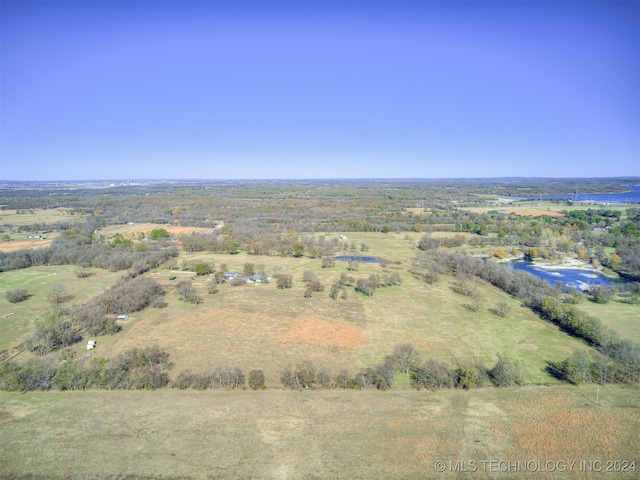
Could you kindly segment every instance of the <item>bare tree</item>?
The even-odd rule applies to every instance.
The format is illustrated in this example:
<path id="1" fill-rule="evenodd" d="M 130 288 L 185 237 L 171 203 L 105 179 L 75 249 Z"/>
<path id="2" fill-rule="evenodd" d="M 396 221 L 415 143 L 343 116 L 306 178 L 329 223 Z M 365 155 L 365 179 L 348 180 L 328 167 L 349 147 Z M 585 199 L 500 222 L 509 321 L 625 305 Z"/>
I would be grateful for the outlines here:
<path id="1" fill-rule="evenodd" d="M 459 273 L 456 275 L 459 283 L 458 284 L 458 288 L 460 293 L 466 296 L 472 297 L 477 289 L 479 283 L 479 279 L 474 275 L 469 274 L 465 273 Z"/>
<path id="2" fill-rule="evenodd" d="M 502 300 L 500 301 L 499 301 L 495 309 L 495 313 L 501 317 L 505 317 L 510 313 L 511 309 L 511 305 L 507 302 L 503 300 Z"/>
<path id="3" fill-rule="evenodd" d="M 407 343 L 394 346 L 394 351 L 391 357 L 396 367 L 401 373 L 408 374 L 419 362 L 419 353 L 413 345 Z"/>
<path id="4" fill-rule="evenodd" d="M 64 285 L 58 284 L 54 284 L 49 290 L 47 294 L 47 298 L 50 303 L 55 306 L 65 302 L 71 299 L 73 296 L 69 295 Z"/>

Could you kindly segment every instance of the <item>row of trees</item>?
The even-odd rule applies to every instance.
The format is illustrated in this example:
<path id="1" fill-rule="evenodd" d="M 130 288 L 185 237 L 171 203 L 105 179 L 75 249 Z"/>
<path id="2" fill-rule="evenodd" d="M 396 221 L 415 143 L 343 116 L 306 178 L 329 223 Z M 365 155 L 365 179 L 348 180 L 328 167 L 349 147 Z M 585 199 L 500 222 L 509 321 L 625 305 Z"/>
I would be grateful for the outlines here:
<path id="1" fill-rule="evenodd" d="M 35 358 L 22 363 L 4 361 L 0 365 L 0 390 L 17 391 L 59 389 L 63 390 L 108 389 L 154 389 L 170 385 L 178 389 L 239 389 L 245 387 L 246 379 L 240 367 L 217 366 L 203 373 L 194 373 L 190 370 L 181 371 L 173 382 L 169 381 L 168 372 L 171 367 L 168 354 L 156 346 L 130 349 L 109 361 L 103 358 L 63 359 L 64 355 L 39 359 Z M 335 375 L 326 367 L 316 368 L 312 361 L 306 360 L 293 366 L 289 365 L 282 371 L 280 382 L 285 389 L 304 390 L 319 388 L 363 389 L 374 388 L 385 391 L 392 387 L 398 374 L 408 375 L 412 386 L 417 389 L 437 390 L 447 388 L 469 389 L 489 385 L 501 387 L 524 384 L 524 369 L 522 364 L 501 353 L 497 354 L 498 359 L 490 369 L 480 363 L 454 359 L 452 365 L 432 359 L 422 360 L 418 351 L 410 344 L 399 344 L 378 366 L 363 368 L 353 377 L 345 368 Z M 549 364 L 549 370 L 558 377 L 575 384 L 594 382 L 599 383 L 638 383 L 640 379 L 638 364 L 631 368 L 626 364 L 634 361 L 631 357 L 605 355 L 600 353 L 577 351 L 563 362 Z M 249 375 L 249 387 L 255 390 L 266 388 L 264 373 L 260 370 L 252 370 Z"/>
<path id="2" fill-rule="evenodd" d="M 168 354 L 155 345 L 143 348 L 135 348 L 125 352 L 110 360 L 102 358 L 87 358 L 80 360 L 61 360 L 53 357 L 43 358 L 34 358 L 22 363 L 5 361 L 0 364 L 0 390 L 13 391 L 46 390 L 54 388 L 62 390 L 111 389 L 154 389 L 163 387 L 169 384 L 168 372 L 171 366 Z"/>
<path id="3" fill-rule="evenodd" d="M 490 369 L 486 369 L 482 364 L 465 362 L 454 360 L 455 366 L 451 367 L 445 363 L 430 359 L 423 362 L 418 351 L 410 344 L 400 344 L 395 347 L 393 353 L 387 356 L 380 365 L 361 369 L 355 376 L 351 376 L 347 370 L 341 370 L 335 377 L 326 367 L 316 368 L 312 362 L 307 360 L 293 366 L 289 365 L 283 370 L 280 380 L 285 389 L 304 390 L 318 388 L 368 389 L 374 387 L 379 390 L 386 390 L 392 387 L 395 382 L 397 373 L 410 376 L 411 385 L 419 390 L 423 388 L 434 390 L 445 388 L 459 388 L 466 389 L 478 387 L 488 383 L 501 387 L 517 384 L 522 385 L 524 381 L 524 370 L 522 364 L 499 352 L 497 363 Z"/>

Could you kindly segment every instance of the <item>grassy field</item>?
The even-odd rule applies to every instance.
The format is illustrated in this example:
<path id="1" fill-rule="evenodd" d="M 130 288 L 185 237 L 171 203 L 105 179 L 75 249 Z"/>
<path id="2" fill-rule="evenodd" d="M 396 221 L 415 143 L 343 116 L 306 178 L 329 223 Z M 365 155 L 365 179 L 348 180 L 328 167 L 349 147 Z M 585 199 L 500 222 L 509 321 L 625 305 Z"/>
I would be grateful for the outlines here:
<path id="1" fill-rule="evenodd" d="M 120 225 L 112 225 L 105 227 L 99 229 L 100 233 L 106 237 L 108 237 L 119 233 L 128 238 L 142 234 L 148 236 L 152 230 L 161 228 L 167 231 L 168 233 L 176 236 L 182 234 L 189 234 L 193 232 L 200 233 L 211 233 L 215 228 L 187 227 L 174 226 L 166 224 L 144 223 L 132 223 L 134 224 Z"/>
<path id="2" fill-rule="evenodd" d="M 65 208 L 57 208 L 55 209 L 40 209 L 20 210 L 19 214 L 17 210 L 6 209 L 0 211 L 0 251 L 7 252 L 27 248 L 37 248 L 49 246 L 55 238 L 59 236 L 59 232 L 50 232 L 44 233 L 47 239 L 28 239 L 27 236 L 33 234 L 38 234 L 47 230 L 47 226 L 59 222 L 77 223 L 84 220 L 84 216 Z M 17 227 L 31 226 L 32 228 L 28 231 L 17 232 Z"/>
<path id="3" fill-rule="evenodd" d="M 360 263 L 359 272 L 349 272 L 356 278 L 400 272 L 403 281 L 402 286 L 379 288 L 370 299 L 348 288 L 348 299 L 335 301 L 328 297 L 329 286 L 346 270 L 346 262 L 337 262 L 334 268 L 322 269 L 320 259 L 247 256 L 243 255 L 180 254 L 179 262 L 199 259 L 226 265 L 228 270 L 242 272 L 245 262 L 262 264 L 267 274 L 277 270 L 294 275 L 295 280 L 293 289 L 278 290 L 275 283 L 237 286 L 221 284 L 219 294 L 206 294 L 207 277 L 195 277 L 191 272 L 179 272 L 163 269 L 148 273 L 166 287 L 168 307 L 161 309 L 149 309 L 133 314 L 123 324 L 123 331 L 113 336 L 98 339 L 99 348 L 96 353 L 108 357 L 137 346 L 156 344 L 170 352 L 175 375 L 184 369 L 203 371 L 216 365 L 238 365 L 246 372 L 257 367 L 263 369 L 269 386 L 279 385 L 280 373 L 288 365 L 311 359 L 317 367 L 326 366 L 335 374 L 345 367 L 354 375 L 361 367 L 378 365 L 399 343 L 412 343 L 426 357 L 451 363 L 454 358 L 467 362 L 483 361 L 490 368 L 495 362 L 498 351 L 524 363 L 527 382 L 556 382 L 545 370 L 548 362 L 562 361 L 575 350 L 587 348 L 583 343 L 562 333 L 554 326 L 541 320 L 517 301 L 487 283 L 479 287 L 484 301 L 479 312 L 471 312 L 465 305 L 470 300 L 454 292 L 456 280 L 451 277 L 442 277 L 440 282 L 432 286 L 416 279 L 407 271 L 415 250 L 400 234 L 357 234 L 349 236 L 348 242 L 365 243 L 371 248 L 365 255 L 379 256 L 397 263 L 385 265 Z M 180 279 L 190 280 L 205 301 L 199 305 L 181 303 L 173 290 Z M 312 298 L 303 298 L 305 286 L 301 279 L 305 271 L 313 271 L 327 287 L 325 292 L 314 294 Z M 508 318 L 500 318 L 491 311 L 501 299 L 513 305 Z"/>
<path id="4" fill-rule="evenodd" d="M 237 478 L 276 479 L 346 478 L 350 479 L 501 478 L 563 479 L 638 478 L 640 443 L 640 398 L 637 391 L 620 387 L 582 387 L 558 386 L 437 392 L 395 391 L 388 392 L 330 391 L 296 392 L 279 390 L 226 392 L 201 392 L 166 390 L 150 392 L 61 392 L 18 394 L 0 393 L 0 478 L 76 479 Z M 624 464 L 636 461 L 636 471 L 617 472 Z M 585 462 L 602 471 L 585 472 Z"/>
<path id="5" fill-rule="evenodd" d="M 607 462 L 640 460 L 640 396 L 635 388 L 585 386 L 578 388 L 559 383 L 544 370 L 548 362 L 560 362 L 575 350 L 588 348 L 584 343 L 566 335 L 488 283 L 478 286 L 483 302 L 477 313 L 464 306 L 470 299 L 455 293 L 455 278 L 444 276 L 434 286 L 415 279 L 408 271 L 420 234 L 350 234 L 345 243 L 359 246 L 354 255 L 370 255 L 390 260 L 386 265 L 361 263 L 358 271 L 348 273 L 356 278 L 399 272 L 403 285 L 378 289 L 370 299 L 349 289 L 347 299 L 332 300 L 327 294 L 331 283 L 347 270 L 345 261 L 323 270 L 320 259 L 181 253 L 176 264 L 201 259 L 242 273 L 246 261 L 263 266 L 266 273 L 285 272 L 295 277 L 293 289 L 277 290 L 276 283 L 235 286 L 224 284 L 215 296 L 205 293 L 209 277 L 162 268 L 146 273 L 165 287 L 168 307 L 132 313 L 119 334 L 99 338 L 94 355 L 110 358 L 129 348 L 156 344 L 170 353 L 173 377 L 186 368 L 201 373 L 216 365 L 240 366 L 247 376 L 250 369 L 263 369 L 268 387 L 266 391 L 200 392 L 165 389 L 149 392 L 96 391 L 0 394 L 0 478 L 259 478 L 272 479 L 337 478 L 515 478 L 638 478 L 638 472 L 606 472 Z M 526 382 L 548 385 L 501 389 L 487 387 L 470 391 L 448 390 L 435 393 L 411 389 L 404 375 L 390 392 L 329 390 L 306 392 L 282 391 L 279 379 L 284 366 L 306 360 L 331 369 L 334 375 L 345 367 L 353 376 L 361 367 L 377 365 L 399 343 L 412 343 L 424 357 L 452 363 L 453 358 L 493 366 L 498 351 L 524 363 Z M 0 297 L 0 348 L 4 348 L 32 330 L 34 321 L 48 308 L 47 293 L 54 284 L 63 284 L 72 297 L 66 305 L 78 304 L 114 283 L 124 273 L 93 270 L 91 277 L 77 279 L 74 266 L 50 266 L 0 273 L 0 290 L 25 287 L 33 296 L 24 302 L 12 305 Z M 617 304 L 597 305 L 585 302 L 579 306 L 597 317 L 631 338 L 636 332 L 637 307 Z M 185 304 L 176 297 L 175 286 L 181 280 L 191 281 L 205 301 L 198 305 Z M 313 271 L 328 289 L 304 299 L 303 272 Z M 491 310 L 503 299 L 513 307 L 505 319 Z M 514 462 L 533 467 L 542 461 L 536 472 L 513 471 Z M 552 467 L 576 461 L 567 472 L 549 472 Z M 593 463 L 604 471 L 584 472 L 584 461 Z M 71 348 L 85 355 L 83 342 Z M 370 246 L 367 252 L 359 252 L 361 242 Z"/>
<path id="6" fill-rule="evenodd" d="M 600 319 L 606 326 L 618 332 L 624 338 L 628 338 L 640 344 L 640 306 L 636 305 L 631 305 L 615 302 L 610 302 L 606 304 L 599 304 L 589 301 L 578 304 L 578 308 L 595 317 Z"/>
<path id="7" fill-rule="evenodd" d="M 564 211 L 597 209 L 604 209 L 626 212 L 627 206 L 604 206 L 584 203 L 574 203 L 571 205 L 550 201 L 538 201 L 536 200 L 516 201 L 506 198 L 500 198 L 489 205 L 480 207 L 475 206 L 473 207 L 460 208 L 476 213 L 486 213 L 490 211 L 497 211 L 503 214 L 508 214 L 513 213 L 524 216 L 539 216 L 543 215 L 558 216 Z"/>
<path id="8" fill-rule="evenodd" d="M 99 338 L 95 354 L 109 358 L 133 347 L 156 344 L 168 351 L 174 364 L 173 376 L 185 369 L 201 372 L 218 365 L 238 365 L 246 372 L 256 368 L 264 370 L 268 386 L 279 385 L 280 373 L 288 365 L 311 359 L 317 367 L 327 367 L 335 374 L 346 368 L 353 376 L 362 367 L 378 365 L 399 343 L 412 343 L 426 358 L 432 358 L 452 364 L 455 358 L 465 362 L 481 361 L 488 367 L 494 365 L 499 351 L 524 364 L 526 382 L 537 383 L 556 382 L 545 370 L 548 363 L 562 361 L 574 351 L 587 348 L 583 342 L 566 335 L 496 288 L 486 283 L 478 287 L 484 302 L 477 313 L 465 306 L 470 300 L 454 292 L 456 279 L 444 275 L 436 285 L 429 285 L 413 277 L 407 270 L 416 251 L 404 234 L 350 234 L 347 243 L 367 244 L 371 250 L 363 254 L 385 258 L 391 262 L 385 265 L 361 263 L 358 272 L 347 272 L 357 279 L 374 274 L 400 273 L 403 285 L 377 289 L 371 298 L 349 289 L 347 299 L 332 300 L 328 295 L 329 286 L 346 270 L 347 263 L 338 261 L 333 268 L 322 269 L 320 259 L 181 253 L 177 263 L 199 259 L 226 265 L 228 270 L 242 271 L 247 261 L 263 266 L 266 273 L 277 271 L 293 274 L 295 280 L 293 289 L 278 290 L 275 283 L 234 286 L 225 283 L 215 295 L 206 294 L 206 287 L 211 277 L 163 269 L 147 273 L 165 286 L 168 307 L 137 312 L 121 323 L 123 330 L 117 334 Z M 40 267 L 0 274 L 0 288 L 25 288 L 34 296 L 19 304 L 10 304 L 0 297 L 0 314 L 15 313 L 9 317 L 0 317 L 3 333 L 0 346 L 4 348 L 32 330 L 34 320 L 48 308 L 46 294 L 53 284 L 61 282 L 73 297 L 67 304 L 82 303 L 90 296 L 112 284 L 121 274 L 95 270 L 93 275 L 85 279 L 76 279 L 73 266 Z M 174 286 L 182 279 L 190 280 L 205 301 L 199 305 L 186 304 L 178 299 Z M 302 297 L 306 287 L 302 279 L 305 270 L 315 272 L 327 289 L 308 298 Z M 512 305 L 511 313 L 504 319 L 491 311 L 502 299 Z M 82 354 L 83 344 L 77 344 L 74 348 Z"/>
<path id="9" fill-rule="evenodd" d="M 75 275 L 75 266 L 41 266 L 6 272 L 0 274 L 0 333 L 0 349 L 5 349 L 14 342 L 33 330 L 35 321 L 44 314 L 50 305 L 47 299 L 47 295 L 53 285 L 63 285 L 70 299 L 63 305 L 81 304 L 93 295 L 113 284 L 124 273 L 95 269 L 91 270 L 92 274 L 88 277 L 80 279 Z M 22 302 L 13 304 L 7 301 L 3 292 L 19 288 L 25 289 L 33 296 Z"/>
<path id="10" fill-rule="evenodd" d="M 67 222 L 79 222 L 84 220 L 84 215 L 74 212 L 67 208 L 54 208 L 50 209 L 28 209 L 18 211 L 14 209 L 8 209 L 0 210 L 0 225 L 16 227 L 27 225 L 35 225 L 50 224 L 62 221 Z"/>

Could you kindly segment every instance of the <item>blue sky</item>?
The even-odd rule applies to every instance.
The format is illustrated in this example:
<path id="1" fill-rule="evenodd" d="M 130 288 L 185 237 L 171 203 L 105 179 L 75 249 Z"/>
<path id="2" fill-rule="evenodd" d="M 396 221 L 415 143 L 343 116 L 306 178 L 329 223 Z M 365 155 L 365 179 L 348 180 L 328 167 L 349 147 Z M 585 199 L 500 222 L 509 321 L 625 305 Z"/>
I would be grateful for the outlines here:
<path id="1" fill-rule="evenodd" d="M 5 1 L 0 2 L 1 81 L 0 86 L 0 180 L 29 180 L 201 178 L 209 179 L 302 178 L 414 178 L 532 176 L 640 176 L 640 3 L 635 1 L 488 1 L 442 2 L 398 1 L 245 2 L 169 1 Z"/>

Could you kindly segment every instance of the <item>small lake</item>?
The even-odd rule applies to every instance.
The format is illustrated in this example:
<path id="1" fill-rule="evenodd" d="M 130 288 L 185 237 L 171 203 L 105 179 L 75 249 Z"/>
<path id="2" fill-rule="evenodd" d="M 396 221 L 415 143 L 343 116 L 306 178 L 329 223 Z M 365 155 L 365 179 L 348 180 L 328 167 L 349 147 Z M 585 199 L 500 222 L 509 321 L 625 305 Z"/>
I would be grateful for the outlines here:
<path id="1" fill-rule="evenodd" d="M 526 261 L 516 261 L 511 263 L 515 270 L 521 270 L 526 271 L 546 281 L 550 284 L 554 286 L 559 282 L 580 290 L 584 290 L 593 285 L 605 285 L 611 283 L 611 279 L 594 270 L 588 270 L 573 268 L 560 268 L 556 269 L 546 268 L 542 268 Z"/>
<path id="2" fill-rule="evenodd" d="M 386 260 L 376 257 L 364 256 L 336 256 L 334 259 L 344 261 L 354 261 L 366 263 L 382 263 Z"/>

